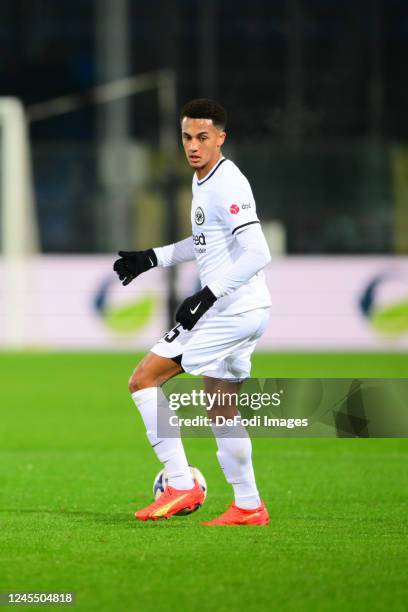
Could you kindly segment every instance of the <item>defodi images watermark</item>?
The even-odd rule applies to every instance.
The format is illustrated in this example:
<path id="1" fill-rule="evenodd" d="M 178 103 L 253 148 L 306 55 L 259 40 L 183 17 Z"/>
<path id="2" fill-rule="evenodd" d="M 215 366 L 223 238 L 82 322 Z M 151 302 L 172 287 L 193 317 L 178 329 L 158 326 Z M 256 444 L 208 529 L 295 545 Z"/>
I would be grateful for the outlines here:
<path id="1" fill-rule="evenodd" d="M 220 389 L 215 391 L 206 389 L 203 379 L 186 379 L 167 382 L 163 389 L 167 401 L 157 405 L 158 432 L 161 437 L 177 436 L 180 428 L 184 437 L 207 437 L 217 435 L 217 428 L 229 427 L 231 437 L 245 435 L 262 437 L 408 437 L 408 379 L 246 379 L 238 392 L 231 393 Z"/>
<path id="2" fill-rule="evenodd" d="M 255 413 L 251 416 L 243 417 L 240 413 L 236 415 L 217 414 L 211 417 L 200 415 L 189 417 L 176 414 L 168 416 L 170 426 L 200 427 L 213 425 L 220 426 L 224 425 L 232 427 L 240 425 L 244 427 L 281 427 L 286 427 L 290 428 L 308 425 L 308 418 L 302 418 L 290 419 L 272 417 L 266 414 L 254 414 L 261 409 L 272 406 L 279 407 L 281 402 L 281 392 L 267 393 L 232 393 L 218 391 L 214 393 L 207 392 L 203 389 L 193 389 L 190 393 L 186 392 L 181 393 L 175 392 L 170 393 L 168 398 L 170 410 L 177 411 L 183 407 L 201 407 L 205 410 L 209 411 L 215 408 L 222 411 L 236 407 L 238 411 L 244 408 L 251 409 Z"/>

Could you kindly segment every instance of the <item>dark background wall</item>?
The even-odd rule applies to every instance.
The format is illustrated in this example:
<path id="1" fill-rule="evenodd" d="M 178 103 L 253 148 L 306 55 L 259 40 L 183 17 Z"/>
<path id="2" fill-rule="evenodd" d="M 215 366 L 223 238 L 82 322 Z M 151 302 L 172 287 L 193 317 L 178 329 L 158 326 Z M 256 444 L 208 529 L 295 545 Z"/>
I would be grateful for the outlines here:
<path id="1" fill-rule="evenodd" d="M 408 4 L 402 0 L 343 1 L 338 3 L 327 0 L 208 0 L 204 3 L 194 0 L 152 0 L 148 2 L 128 2 L 127 20 L 128 56 L 125 75 L 118 69 L 114 79 L 168 66 L 176 69 L 178 104 L 197 96 L 215 97 L 225 104 L 229 114 L 230 152 L 251 179 L 262 216 L 282 220 L 287 230 L 289 252 L 392 252 L 394 248 L 393 147 L 402 147 L 408 138 L 406 68 L 408 64 Z M 95 0 L 2 0 L 0 7 L 0 95 L 18 95 L 27 106 L 57 96 L 86 90 L 102 81 L 98 51 L 98 29 L 104 19 L 109 20 Z M 44 250 L 77 251 L 100 250 L 100 243 L 92 238 L 93 206 L 98 206 L 99 187 L 94 165 L 94 147 L 98 137 L 98 111 L 93 105 L 79 111 L 33 124 L 31 128 L 34 155 L 36 184 Z M 153 92 L 129 99 L 129 136 L 153 147 L 157 144 L 158 109 Z M 60 146 L 67 141 L 76 145 L 72 150 Z"/>

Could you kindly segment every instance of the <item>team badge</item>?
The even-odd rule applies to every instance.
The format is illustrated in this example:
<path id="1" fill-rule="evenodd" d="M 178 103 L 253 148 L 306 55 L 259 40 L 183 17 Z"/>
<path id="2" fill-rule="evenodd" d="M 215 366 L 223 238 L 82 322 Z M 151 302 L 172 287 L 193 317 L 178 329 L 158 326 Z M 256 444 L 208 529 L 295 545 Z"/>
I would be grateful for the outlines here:
<path id="1" fill-rule="evenodd" d="M 205 219 L 205 217 L 203 209 L 200 206 L 196 208 L 195 213 L 195 220 L 196 224 L 201 225 L 204 223 Z"/>
<path id="2" fill-rule="evenodd" d="M 239 213 L 240 207 L 236 204 L 231 204 L 229 209 L 231 214 L 233 214 L 235 215 Z"/>

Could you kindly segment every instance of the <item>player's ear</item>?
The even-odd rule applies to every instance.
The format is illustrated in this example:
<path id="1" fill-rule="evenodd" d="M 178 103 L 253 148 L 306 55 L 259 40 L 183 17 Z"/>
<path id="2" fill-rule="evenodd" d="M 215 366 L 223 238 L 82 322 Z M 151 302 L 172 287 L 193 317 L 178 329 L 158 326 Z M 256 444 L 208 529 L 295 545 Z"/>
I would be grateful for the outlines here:
<path id="1" fill-rule="evenodd" d="M 218 146 L 220 147 L 224 144 L 226 137 L 226 133 L 225 131 L 221 131 L 219 134 L 218 139 Z"/>

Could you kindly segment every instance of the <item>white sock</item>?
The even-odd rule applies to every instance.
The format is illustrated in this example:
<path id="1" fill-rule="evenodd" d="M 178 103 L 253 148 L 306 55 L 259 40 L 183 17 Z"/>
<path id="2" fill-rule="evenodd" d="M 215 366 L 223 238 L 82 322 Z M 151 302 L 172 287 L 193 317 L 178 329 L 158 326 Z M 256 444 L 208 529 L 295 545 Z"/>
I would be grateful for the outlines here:
<path id="1" fill-rule="evenodd" d="M 159 414 L 163 424 L 173 412 L 169 408 L 167 400 L 161 388 L 157 387 L 150 387 L 132 393 L 132 397 L 141 415 L 146 427 L 147 436 L 158 458 L 165 467 L 168 478 L 168 484 L 173 487 L 180 490 L 191 489 L 194 485 L 182 442 L 180 436 L 180 432 L 179 428 L 171 427 L 176 437 L 166 438 L 159 438 L 157 434 L 157 428 L 158 416 Z"/>
<path id="2" fill-rule="evenodd" d="M 252 445 L 248 434 L 244 427 L 240 426 L 219 426 L 213 425 L 212 427 L 217 443 L 218 448 L 217 457 L 221 467 L 224 472 L 227 482 L 231 484 L 233 488 L 235 497 L 235 503 L 239 508 L 248 509 L 254 509 L 259 507 L 261 502 L 256 485 L 252 461 Z"/>

